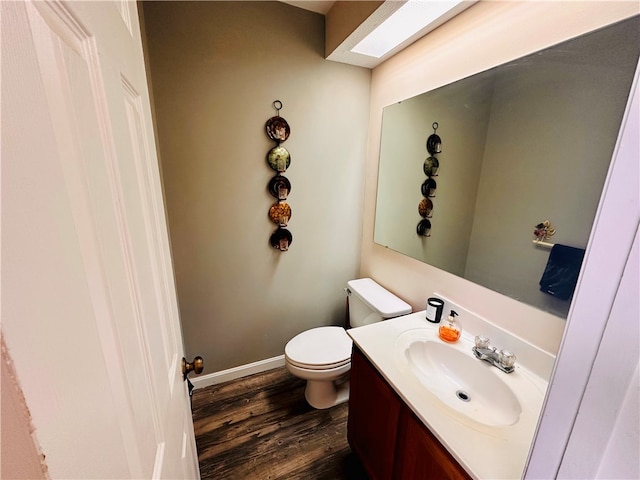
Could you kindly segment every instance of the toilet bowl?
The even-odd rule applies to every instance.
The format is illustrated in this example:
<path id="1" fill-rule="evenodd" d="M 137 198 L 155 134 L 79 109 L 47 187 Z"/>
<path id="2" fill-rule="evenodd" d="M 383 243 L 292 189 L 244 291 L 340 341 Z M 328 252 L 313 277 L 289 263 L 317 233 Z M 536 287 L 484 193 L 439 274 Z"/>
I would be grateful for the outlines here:
<path id="1" fill-rule="evenodd" d="M 321 326 L 302 332 L 290 340 L 285 347 L 285 366 L 291 374 L 306 381 L 305 398 L 312 407 L 319 409 L 325 409 L 349 400 L 349 387 L 348 376 L 351 366 L 352 341 L 344 328 L 336 326 Z M 349 296 L 349 322 L 351 327 L 356 327 L 411 313 L 411 306 L 369 278 L 348 281 L 346 290 Z"/>

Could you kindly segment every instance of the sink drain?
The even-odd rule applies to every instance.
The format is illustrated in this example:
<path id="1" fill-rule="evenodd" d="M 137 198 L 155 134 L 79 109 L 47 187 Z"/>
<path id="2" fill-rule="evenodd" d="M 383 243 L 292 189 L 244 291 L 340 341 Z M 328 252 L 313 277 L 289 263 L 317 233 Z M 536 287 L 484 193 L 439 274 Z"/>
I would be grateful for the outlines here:
<path id="1" fill-rule="evenodd" d="M 459 390 L 456 392 L 456 396 L 461 400 L 465 402 L 469 402 L 471 399 L 470 395 L 466 392 L 461 390 Z"/>

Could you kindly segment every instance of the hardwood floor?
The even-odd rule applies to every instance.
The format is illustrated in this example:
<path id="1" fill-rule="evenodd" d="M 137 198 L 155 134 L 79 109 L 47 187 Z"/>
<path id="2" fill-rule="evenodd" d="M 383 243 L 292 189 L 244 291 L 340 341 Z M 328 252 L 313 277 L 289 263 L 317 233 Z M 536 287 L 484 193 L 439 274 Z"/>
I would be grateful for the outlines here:
<path id="1" fill-rule="evenodd" d="M 308 405 L 304 398 L 305 382 L 292 376 L 284 367 L 240 379 L 194 391 L 193 398 L 193 417 L 202 479 L 311 480 L 367 480 L 358 460 L 349 448 L 346 437 L 346 430 L 348 407 L 347 403 L 325 410 L 315 410 Z"/>

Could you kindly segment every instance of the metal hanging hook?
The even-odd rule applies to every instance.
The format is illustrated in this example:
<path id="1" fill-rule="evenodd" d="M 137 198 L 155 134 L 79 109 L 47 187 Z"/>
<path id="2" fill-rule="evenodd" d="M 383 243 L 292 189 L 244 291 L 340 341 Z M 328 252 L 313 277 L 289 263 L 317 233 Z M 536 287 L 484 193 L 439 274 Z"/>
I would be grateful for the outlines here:
<path id="1" fill-rule="evenodd" d="M 432 127 L 434 131 L 434 135 L 435 134 L 439 126 L 437 122 L 433 122 Z"/>
<path id="2" fill-rule="evenodd" d="M 279 100 L 275 100 L 272 105 L 276 109 L 277 115 L 278 117 L 279 115 L 279 111 L 282 109 L 283 105 L 281 101 Z"/>

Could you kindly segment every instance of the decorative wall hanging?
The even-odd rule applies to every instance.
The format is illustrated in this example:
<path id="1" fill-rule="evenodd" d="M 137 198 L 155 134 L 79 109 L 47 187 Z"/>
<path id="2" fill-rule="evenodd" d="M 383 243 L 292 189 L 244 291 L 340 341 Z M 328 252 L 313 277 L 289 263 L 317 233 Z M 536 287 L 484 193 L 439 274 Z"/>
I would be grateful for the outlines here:
<path id="1" fill-rule="evenodd" d="M 547 241 L 555 234 L 555 229 L 548 220 L 543 221 L 535 226 L 533 234 L 535 237 L 533 243 L 543 247 L 550 248 L 555 245 Z"/>
<path id="2" fill-rule="evenodd" d="M 429 237 L 431 229 L 431 221 L 428 219 L 432 217 L 433 207 L 433 202 L 431 199 L 436 196 L 437 183 L 433 177 L 438 176 L 439 164 L 439 160 L 435 155 L 441 153 L 442 140 L 436 133 L 439 124 L 435 121 L 432 125 L 434 132 L 428 138 L 426 142 L 426 147 L 429 155 L 424 162 L 423 168 L 424 174 L 428 177 L 421 186 L 421 192 L 424 197 L 418 205 L 418 212 L 423 219 L 417 225 L 416 231 L 419 236 Z"/>
<path id="3" fill-rule="evenodd" d="M 279 226 L 270 237 L 270 243 L 272 247 L 283 252 L 288 250 L 293 238 L 291 232 L 285 228 L 291 216 L 291 208 L 286 201 L 291 189 L 290 181 L 283 174 L 289 167 L 291 163 L 291 154 L 280 144 L 287 140 L 290 134 L 290 127 L 285 119 L 278 114 L 283 105 L 281 101 L 276 100 L 272 103 L 277 115 L 268 119 L 265 126 L 267 135 L 270 139 L 276 142 L 276 146 L 270 149 L 266 158 L 269 167 L 277 173 L 267 184 L 267 191 L 277 200 L 269 209 L 268 215 L 270 220 Z"/>

